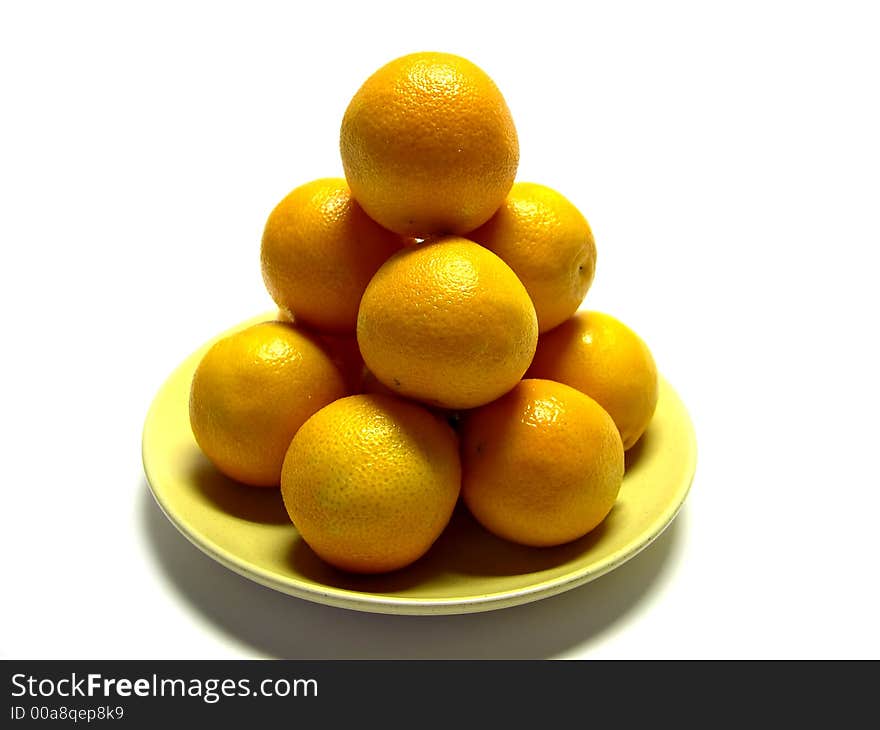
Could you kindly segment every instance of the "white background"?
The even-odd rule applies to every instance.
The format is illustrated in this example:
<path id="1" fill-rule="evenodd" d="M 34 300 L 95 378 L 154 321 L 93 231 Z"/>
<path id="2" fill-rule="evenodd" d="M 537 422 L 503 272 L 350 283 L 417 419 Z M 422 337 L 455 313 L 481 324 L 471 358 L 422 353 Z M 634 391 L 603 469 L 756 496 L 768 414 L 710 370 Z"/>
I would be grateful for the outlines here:
<path id="1" fill-rule="evenodd" d="M 483 657 L 489 658 L 880 657 L 877 623 L 878 435 L 878 252 L 880 241 L 880 28 L 871 3 L 486 3 L 445 1 L 441 3 L 3 3 L 0 15 L 0 241 L 2 245 L 2 458 L 0 654 L 6 657 L 234 658 Z M 288 190 L 315 177 L 341 174 L 337 130 L 348 100 L 368 74 L 397 55 L 426 48 L 460 53 L 482 66 L 499 84 L 513 112 L 521 142 L 520 178 L 552 185 L 574 201 L 592 223 L 600 256 L 588 306 L 615 314 L 642 335 L 692 413 L 700 446 L 697 475 L 685 509 L 667 533 L 641 556 L 602 579 L 558 597 L 495 613 L 435 618 L 376 616 L 323 607 L 274 593 L 233 575 L 191 547 L 160 514 L 150 498 L 140 462 L 140 431 L 150 401 L 167 374 L 196 346 L 228 326 L 271 307 L 258 270 L 259 240 L 267 213 Z"/>

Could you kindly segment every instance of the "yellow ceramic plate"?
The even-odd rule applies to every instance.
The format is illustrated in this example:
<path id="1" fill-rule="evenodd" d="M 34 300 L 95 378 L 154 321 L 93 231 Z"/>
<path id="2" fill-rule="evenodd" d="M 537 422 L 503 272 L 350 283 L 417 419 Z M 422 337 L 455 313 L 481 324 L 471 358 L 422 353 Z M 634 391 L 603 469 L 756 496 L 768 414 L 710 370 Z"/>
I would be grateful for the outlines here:
<path id="1" fill-rule="evenodd" d="M 537 600 L 577 587 L 614 569 L 644 549 L 671 523 L 686 497 L 695 471 L 696 448 L 693 429 L 686 409 L 668 383 L 662 380 L 657 410 L 648 431 L 627 455 L 627 471 L 615 508 L 598 528 L 578 541 L 555 548 L 527 548 L 500 540 L 484 531 L 460 504 L 448 528 L 424 557 L 404 570 L 380 576 L 352 576 L 324 564 L 303 542 L 288 518 L 278 490 L 243 486 L 219 474 L 199 451 L 191 432 L 188 416 L 189 381 L 208 343 L 184 361 L 166 380 L 151 406 L 145 422 L 142 447 L 145 471 L 156 501 L 174 525 L 197 547 L 230 569 L 265 586 L 315 602 L 364 611 L 400 614 L 449 614 L 491 610 Z M 244 322 L 229 332 L 274 316 L 266 315 Z"/>

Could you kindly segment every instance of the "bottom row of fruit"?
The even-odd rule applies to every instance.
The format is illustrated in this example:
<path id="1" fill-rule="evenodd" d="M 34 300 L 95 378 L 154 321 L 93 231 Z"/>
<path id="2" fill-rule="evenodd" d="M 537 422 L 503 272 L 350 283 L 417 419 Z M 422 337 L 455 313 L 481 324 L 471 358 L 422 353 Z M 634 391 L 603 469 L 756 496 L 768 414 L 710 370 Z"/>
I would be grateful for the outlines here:
<path id="1" fill-rule="evenodd" d="M 581 312 L 541 337 L 531 368 L 512 390 L 490 403 L 465 411 L 453 412 L 401 398 L 365 370 L 350 339 L 310 333 L 287 321 L 262 322 L 220 339 L 205 353 L 194 374 L 190 396 L 190 423 L 200 449 L 223 474 L 248 485 L 280 488 L 288 514 L 304 541 L 325 561 L 348 572 L 377 573 L 400 569 L 424 555 L 447 526 L 459 497 L 482 526 L 503 539 L 530 546 L 556 546 L 583 537 L 603 521 L 616 501 L 624 474 L 624 452 L 639 439 L 653 416 L 658 394 L 657 372 L 649 350 L 635 333 L 613 317 L 596 312 Z"/>

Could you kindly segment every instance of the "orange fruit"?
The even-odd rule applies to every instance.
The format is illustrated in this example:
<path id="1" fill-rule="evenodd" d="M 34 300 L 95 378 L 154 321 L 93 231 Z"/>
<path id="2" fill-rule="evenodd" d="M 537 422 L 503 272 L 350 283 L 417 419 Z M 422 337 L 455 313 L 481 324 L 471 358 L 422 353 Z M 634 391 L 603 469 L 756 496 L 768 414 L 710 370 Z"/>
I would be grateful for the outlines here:
<path id="1" fill-rule="evenodd" d="M 302 538 L 320 558 L 341 569 L 365 574 L 391 571 L 412 563 L 426 552 L 448 524 L 460 491 L 460 465 L 457 438 L 450 426 L 418 405 L 389 396 L 371 394 L 346 397 L 321 409 L 302 426 L 293 439 L 284 462 L 281 485 L 285 507 Z"/>
<path id="2" fill-rule="evenodd" d="M 620 432 L 625 449 L 632 447 L 644 433 L 653 415 L 658 400 L 658 374 L 651 352 L 641 338 L 624 324 L 607 314 L 583 311 L 540 337 L 536 354 L 527 377 L 544 378 L 568 384 L 595 399 L 612 417 Z"/>
<path id="3" fill-rule="evenodd" d="M 549 330 L 565 321 L 578 309 L 594 278 L 596 259 L 596 247 L 590 226 L 579 210 L 565 197 L 549 187 L 532 183 L 515 183 L 502 206 L 488 222 L 470 234 L 469 238 L 492 250 L 510 266 L 523 283 L 535 306 L 540 332 Z"/>
<path id="4" fill-rule="evenodd" d="M 433 405 L 452 409 L 469 408 L 487 403 L 513 388 L 530 364 L 537 341 L 537 318 L 526 290 L 511 269 L 491 251 L 471 241 L 456 237 L 444 237 L 401 250 L 381 267 L 364 292 L 358 316 L 357 340 L 367 368 L 391 391 Z"/>
<path id="5" fill-rule="evenodd" d="M 305 420 L 323 406 L 345 395 L 344 382 L 336 367 L 314 339 L 283 322 L 262 322 L 223 338 L 210 347 L 196 368 L 191 386 L 189 406 L 190 422 L 195 439 L 202 451 L 221 472 L 238 481 L 255 486 L 279 486 L 283 458 L 293 436 Z"/>
<path id="6" fill-rule="evenodd" d="M 488 220 L 504 200 L 514 180 L 519 160 L 518 140 L 511 114 L 500 91 L 486 73 L 465 58 L 445 53 L 423 52 L 400 57 L 379 69 L 362 85 L 350 102 L 341 124 L 340 147 L 345 176 L 355 197 L 369 215 L 385 227 L 402 234 L 422 236 L 434 233 L 466 233 Z"/>
<path id="7" fill-rule="evenodd" d="M 530 546 L 552 546 L 572 541 L 588 533 L 603 521 L 615 503 L 624 476 L 624 452 L 620 437 L 610 416 L 592 399 L 567 385 L 545 380 L 525 379 L 503 397 L 466 415 L 461 430 L 462 498 L 474 517 L 490 532 L 508 540 Z"/>
<path id="8" fill-rule="evenodd" d="M 345 180 L 338 178 L 323 178 L 300 186 L 287 195 L 273 210 L 267 220 L 262 238 L 261 259 L 263 278 L 269 293 L 279 308 L 293 315 L 297 323 L 317 330 L 335 333 L 354 333 L 359 300 L 369 280 L 384 261 L 405 243 L 402 238 L 384 229 L 369 218 L 352 198 Z"/>

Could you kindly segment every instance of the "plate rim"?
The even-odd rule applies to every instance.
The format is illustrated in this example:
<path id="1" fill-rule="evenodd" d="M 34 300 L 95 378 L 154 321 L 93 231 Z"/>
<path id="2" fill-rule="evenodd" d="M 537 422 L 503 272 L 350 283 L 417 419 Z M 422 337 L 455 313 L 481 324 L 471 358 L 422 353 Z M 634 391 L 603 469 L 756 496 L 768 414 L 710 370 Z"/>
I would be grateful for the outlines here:
<path id="1" fill-rule="evenodd" d="M 276 574 L 244 560 L 217 544 L 177 518 L 155 486 L 146 455 L 150 424 L 163 391 L 175 373 L 186 367 L 218 338 L 275 314 L 265 313 L 233 326 L 209 340 L 179 363 L 166 377 L 154 395 L 144 421 L 141 442 L 141 458 L 148 487 L 155 502 L 165 516 L 188 541 L 206 555 L 240 576 L 279 592 L 314 603 L 364 612 L 403 615 L 447 615 L 484 612 L 532 602 L 568 591 L 605 575 L 633 558 L 651 545 L 673 522 L 681 510 L 689 494 L 696 471 L 697 447 L 694 427 L 689 412 L 675 390 L 662 374 L 658 374 L 662 390 L 668 390 L 677 401 L 687 423 L 688 448 L 687 481 L 667 508 L 658 514 L 642 539 L 625 545 L 601 561 L 565 575 L 546 579 L 524 588 L 507 589 L 465 598 L 413 598 L 361 593 L 350 589 L 327 586 L 320 587 L 304 584 L 296 578 L 281 579 Z"/>

